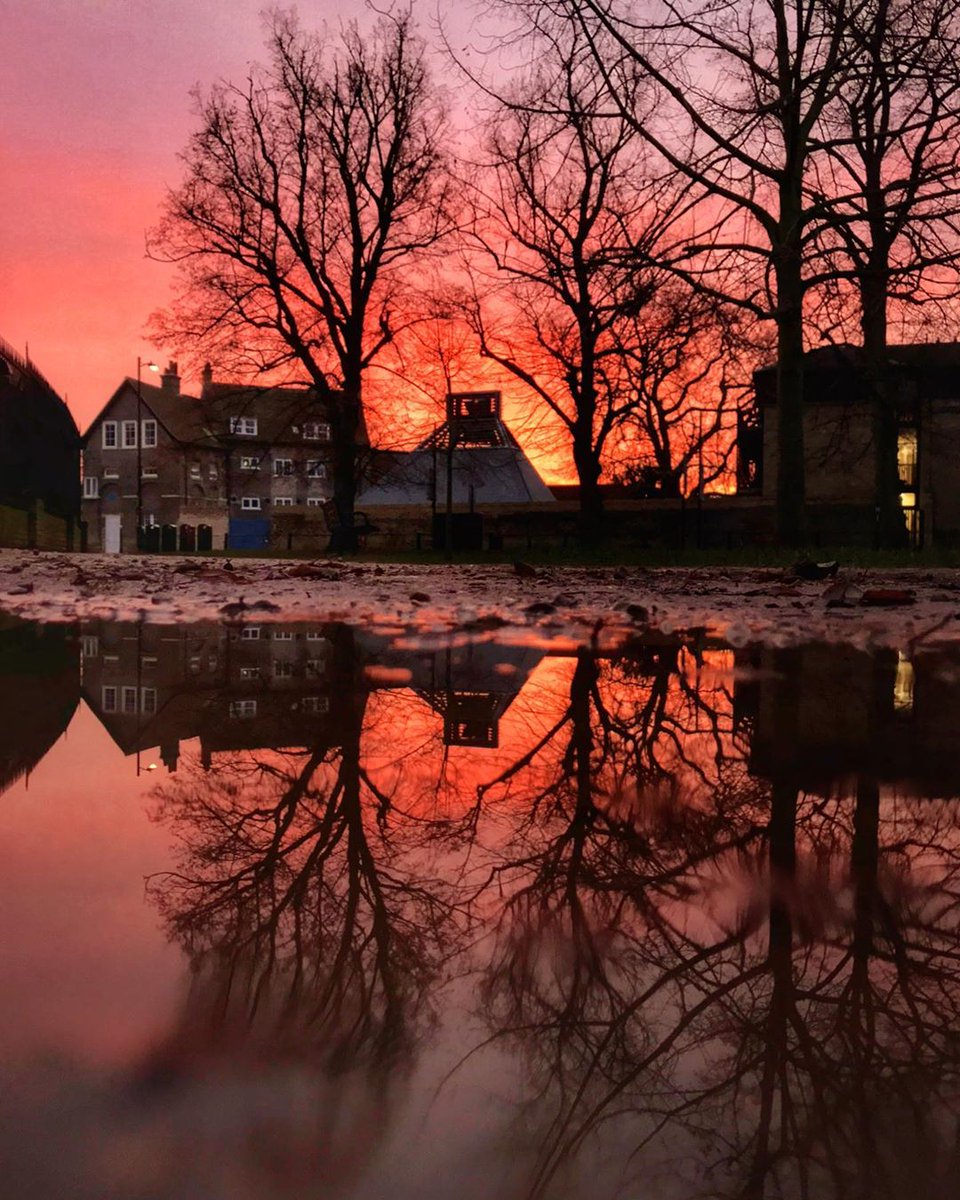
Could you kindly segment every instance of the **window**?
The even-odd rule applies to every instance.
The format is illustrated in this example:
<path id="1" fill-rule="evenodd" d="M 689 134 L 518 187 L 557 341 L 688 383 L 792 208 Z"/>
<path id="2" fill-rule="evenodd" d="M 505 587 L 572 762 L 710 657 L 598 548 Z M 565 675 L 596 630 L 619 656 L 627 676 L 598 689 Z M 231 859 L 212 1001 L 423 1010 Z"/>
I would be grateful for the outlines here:
<path id="1" fill-rule="evenodd" d="M 294 635 L 292 631 L 286 630 L 274 630 L 271 636 L 274 641 L 294 641 Z"/>
<path id="2" fill-rule="evenodd" d="M 288 678 L 293 676 L 293 665 L 290 661 L 284 660 L 275 660 L 273 663 L 273 673 L 276 678 Z"/>
<path id="3" fill-rule="evenodd" d="M 103 473 L 103 478 L 106 480 L 114 480 L 119 479 L 119 475 L 118 471 L 114 470 L 105 470 Z"/>
<path id="4" fill-rule="evenodd" d="M 317 631 L 308 631 L 306 634 L 306 641 L 326 641 L 324 633 Z"/>
<path id="5" fill-rule="evenodd" d="M 153 480 L 158 478 L 158 472 L 155 466 L 144 466 L 141 473 L 143 479 L 149 479 Z"/>
<path id="6" fill-rule="evenodd" d="M 275 506 L 282 507 L 288 507 L 293 506 L 295 500 L 291 497 L 277 496 L 279 497 L 273 497 L 272 502 Z"/>
<path id="7" fill-rule="evenodd" d="M 132 686 L 125 686 L 121 688 L 122 702 L 122 710 L 124 714 L 134 714 L 138 711 L 137 696 L 137 688 Z"/>
<path id="8" fill-rule="evenodd" d="M 189 671 L 194 674 L 199 674 L 201 670 L 201 659 L 199 655 L 189 657 Z"/>
<path id="9" fill-rule="evenodd" d="M 906 427 L 901 427 L 898 434 L 898 468 L 901 487 L 905 489 L 913 489 L 917 486 L 918 433 L 916 428 Z"/>
<path id="10" fill-rule="evenodd" d="M 218 479 L 218 471 L 216 466 L 212 465 L 209 468 L 208 477 L 211 482 L 216 482 Z"/>
<path id="11" fill-rule="evenodd" d="M 309 507 L 322 507 L 326 502 L 324 498 L 320 497 L 308 497 L 306 502 Z"/>
<path id="12" fill-rule="evenodd" d="M 156 713 L 157 707 L 157 692 L 155 688 L 141 687 L 141 712 L 147 715 L 152 715 Z"/>
<path id="13" fill-rule="evenodd" d="M 102 444 L 103 448 L 117 448 L 118 444 L 118 423 L 115 421 L 108 421 L 103 423 L 102 432 Z"/>
<path id="14" fill-rule="evenodd" d="M 274 460 L 274 475 L 281 476 L 292 475 L 294 471 L 294 463 L 292 459 L 286 458 L 278 458 Z"/>
<path id="15" fill-rule="evenodd" d="M 190 466 L 190 475 L 192 479 L 200 480 L 202 472 L 201 464 L 197 463 L 192 463 Z"/>
<path id="16" fill-rule="evenodd" d="M 99 650 L 99 646 L 98 637 L 94 635 L 84 635 L 81 639 L 81 653 L 83 658 L 92 658 L 97 657 Z"/>
<path id="17" fill-rule="evenodd" d="M 323 696 L 307 696 L 300 699 L 300 710 L 305 713 L 320 714 L 324 714 L 329 712 L 330 706 L 329 697 Z"/>
<path id="18" fill-rule="evenodd" d="M 239 679 L 247 681 L 260 678 L 260 668 L 257 666 L 242 666 L 239 670 Z"/>
<path id="19" fill-rule="evenodd" d="M 96 499 L 99 495 L 99 478 L 95 476 L 85 476 L 83 482 L 83 495 L 85 499 Z"/>
<path id="20" fill-rule="evenodd" d="M 308 659 L 305 664 L 305 672 L 307 677 L 315 678 L 320 677 L 324 674 L 326 667 L 326 660 L 322 658 Z"/>
<path id="21" fill-rule="evenodd" d="M 241 501 L 241 509 L 245 511 L 259 511 L 262 506 L 260 497 L 248 497 L 244 496 Z"/>
<path id="22" fill-rule="evenodd" d="M 241 456 L 240 463 L 240 469 L 254 471 L 259 470 L 260 464 L 260 458 L 253 456 Z"/>
<path id="23" fill-rule="evenodd" d="M 142 441 L 141 443 L 143 448 L 153 448 L 157 446 L 157 434 L 158 428 L 156 420 L 151 419 L 147 419 L 142 421 L 141 430 Z"/>
<path id="24" fill-rule="evenodd" d="M 325 479 L 327 475 L 326 463 L 322 460 L 318 459 L 308 459 L 306 462 L 306 474 L 310 477 L 321 479 Z"/>
<path id="25" fill-rule="evenodd" d="M 218 658 L 216 654 L 209 654 L 207 662 L 207 669 L 212 672 L 216 670 L 218 665 Z"/>
<path id="26" fill-rule="evenodd" d="M 102 689 L 102 708 L 104 712 L 112 713 L 117 711 L 117 688 L 114 686 L 104 686 Z"/>
<path id="27" fill-rule="evenodd" d="M 261 636 L 261 627 L 257 626 L 244 626 L 241 631 L 241 640 L 259 640 Z"/>
<path id="28" fill-rule="evenodd" d="M 331 428 L 328 423 L 314 422 L 306 422 L 303 427 L 303 436 L 304 440 L 329 441 L 331 434 Z"/>
<path id="29" fill-rule="evenodd" d="M 243 699 L 241 700 L 232 700 L 229 704 L 229 717 L 236 719 L 248 719 L 257 716 L 257 700 L 253 699 Z"/>
<path id="30" fill-rule="evenodd" d="M 122 422 L 122 448 L 137 448 L 137 421 L 133 420 L 126 420 Z"/>
<path id="31" fill-rule="evenodd" d="M 229 430 L 231 434 L 243 436 L 256 436 L 258 429 L 258 422 L 256 418 L 248 417 L 232 416 L 229 420 Z"/>

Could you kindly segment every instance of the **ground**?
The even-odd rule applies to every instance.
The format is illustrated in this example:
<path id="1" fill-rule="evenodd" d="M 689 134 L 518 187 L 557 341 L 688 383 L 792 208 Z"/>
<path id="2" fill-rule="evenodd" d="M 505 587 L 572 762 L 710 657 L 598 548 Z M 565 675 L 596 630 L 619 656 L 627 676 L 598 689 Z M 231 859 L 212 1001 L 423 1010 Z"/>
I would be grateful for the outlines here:
<path id="1" fill-rule="evenodd" d="M 360 563 L 335 560 L 304 561 L 84 555 L 5 550 L 0 551 L 0 610 L 29 620 L 64 621 L 91 618 L 137 619 L 166 623 L 215 618 L 234 621 L 309 620 L 397 626 L 424 634 L 497 634 L 499 639 L 563 638 L 612 644 L 638 634 L 671 635 L 683 630 L 702 630 L 735 646 L 756 640 L 781 644 L 819 639 L 864 645 L 889 645 L 907 651 L 918 645 L 960 641 L 960 570 L 841 568 L 836 576 L 816 581 L 797 580 L 790 568 L 748 568 L 534 567 L 527 564 L 419 565 Z"/>

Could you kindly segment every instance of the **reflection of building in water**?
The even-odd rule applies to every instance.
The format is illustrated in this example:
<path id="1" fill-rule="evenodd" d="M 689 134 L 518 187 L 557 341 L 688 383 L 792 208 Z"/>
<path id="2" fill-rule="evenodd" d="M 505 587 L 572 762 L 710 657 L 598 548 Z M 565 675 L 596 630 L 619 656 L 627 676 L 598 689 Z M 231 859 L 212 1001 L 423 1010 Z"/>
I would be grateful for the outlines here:
<path id="1" fill-rule="evenodd" d="M 444 719 L 443 741 L 445 745 L 495 749 L 499 742 L 499 722 L 521 690 L 532 671 L 543 657 L 543 651 L 528 646 L 496 644 L 492 641 L 467 643 L 438 649 L 395 648 L 366 641 L 369 655 L 379 665 L 409 671 L 409 678 L 392 685 L 411 688 L 426 700 Z"/>
<path id="2" fill-rule="evenodd" d="M 921 795 L 946 796 L 960 794 L 960 774 L 956 758 L 956 731 L 960 726 L 960 661 L 942 654 L 921 653 L 913 660 L 893 650 L 864 651 L 848 645 L 811 644 L 792 648 L 753 648 L 736 654 L 735 722 L 748 741 L 751 772 L 764 777 L 792 777 L 801 788 L 821 791 L 845 776 L 869 775 L 883 782 L 908 784 Z"/>
<path id="3" fill-rule="evenodd" d="M 0 730 L 0 794 L 36 766 L 66 729 L 76 708 L 80 692 L 80 682 L 76 643 L 72 631 L 60 626 L 28 624 L 5 616 L 0 623 L 0 707 L 4 715 Z"/>
<path id="4" fill-rule="evenodd" d="M 257 748 L 341 745 L 348 697 L 380 687 L 404 687 L 416 691 L 444 717 L 444 741 L 450 745 L 495 746 L 498 722 L 543 654 L 535 649 L 481 643 L 442 649 L 392 649 L 386 638 L 336 625 L 253 623 L 223 625 L 212 621 L 180 626 L 96 621 L 82 625 L 83 695 L 122 751 L 129 755 L 159 745 L 161 758 L 170 771 L 176 769 L 181 741 L 198 738 L 205 762 L 213 753 Z M 363 668 L 373 665 L 400 668 L 385 683 L 366 675 Z"/>
<path id="5" fill-rule="evenodd" d="M 126 755 L 159 745 L 162 759 L 170 771 L 176 768 L 181 741 L 198 737 L 205 760 L 212 752 L 263 747 L 338 744 L 336 707 L 330 702 L 335 688 L 343 685 L 343 655 L 335 652 L 341 633 L 333 626 L 302 627 L 204 622 L 182 626 L 155 625 L 132 622 L 94 622 L 83 625 L 83 689 L 84 697 Z"/>

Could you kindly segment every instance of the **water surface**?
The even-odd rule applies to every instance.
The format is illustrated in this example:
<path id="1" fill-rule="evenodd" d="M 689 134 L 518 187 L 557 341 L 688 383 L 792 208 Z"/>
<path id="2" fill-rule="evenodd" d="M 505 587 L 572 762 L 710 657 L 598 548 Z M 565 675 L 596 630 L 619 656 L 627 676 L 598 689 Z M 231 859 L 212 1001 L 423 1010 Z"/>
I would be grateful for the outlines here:
<path id="1" fill-rule="evenodd" d="M 960 1184 L 960 843 L 957 824 L 960 661 L 944 655 L 825 646 L 728 648 L 693 636 L 598 651 L 539 636 L 441 638 L 390 626 L 105 623 L 39 628 L 8 622 L 0 626 L 0 938 L 1 1176 L 11 1197 L 207 1198 L 622 1197 L 954 1197 Z"/>

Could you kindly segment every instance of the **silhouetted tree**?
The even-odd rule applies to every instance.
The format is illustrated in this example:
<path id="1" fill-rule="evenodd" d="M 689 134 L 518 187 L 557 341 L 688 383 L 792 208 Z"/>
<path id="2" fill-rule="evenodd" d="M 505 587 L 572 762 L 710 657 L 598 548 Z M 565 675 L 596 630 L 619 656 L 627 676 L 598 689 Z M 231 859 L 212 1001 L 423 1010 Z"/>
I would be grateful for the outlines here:
<path id="1" fill-rule="evenodd" d="M 290 364 L 330 406 L 338 538 L 342 549 L 356 548 L 353 514 L 358 450 L 363 427 L 363 382 L 366 370 L 416 316 L 412 275 L 423 256 L 434 249 L 451 227 L 443 145 L 447 128 L 443 100 L 430 79 L 424 46 L 416 33 L 408 10 L 382 17 L 368 36 L 351 23 L 337 36 L 304 32 L 288 14 L 273 13 L 268 40 L 269 66 L 251 71 L 244 86 L 221 83 L 199 99 L 199 127 L 185 152 L 186 180 L 168 198 L 166 215 L 152 237 L 152 252 L 181 265 L 180 297 L 159 324 L 164 336 L 209 351 L 212 347 L 264 370 Z"/>

